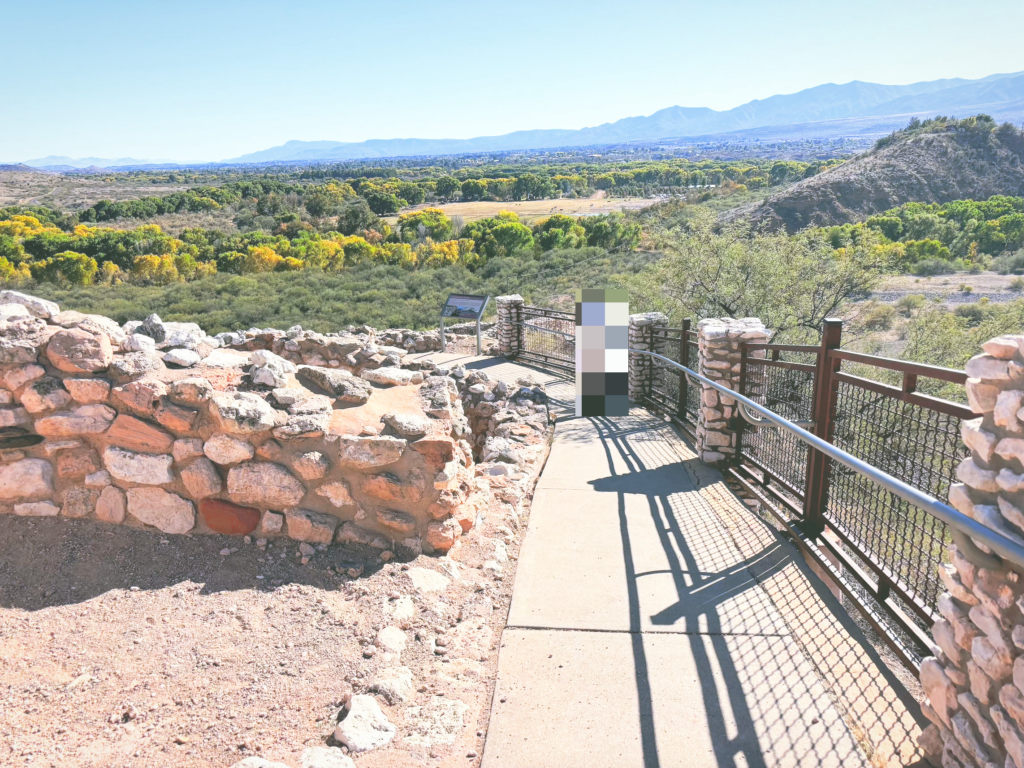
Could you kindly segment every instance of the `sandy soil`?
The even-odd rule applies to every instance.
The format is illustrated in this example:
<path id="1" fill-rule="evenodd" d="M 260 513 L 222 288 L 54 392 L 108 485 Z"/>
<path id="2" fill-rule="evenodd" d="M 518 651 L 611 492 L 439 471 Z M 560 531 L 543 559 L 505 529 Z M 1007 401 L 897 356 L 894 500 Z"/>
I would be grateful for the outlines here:
<path id="1" fill-rule="evenodd" d="M 449 558 L 420 557 L 409 563 L 383 562 L 372 549 L 333 546 L 316 552 L 306 567 L 300 564 L 297 542 L 273 541 L 264 550 L 235 536 L 177 536 L 90 521 L 0 516 L 0 765 L 72 768 L 170 768 L 229 766 L 246 756 L 259 755 L 294 765 L 306 746 L 329 745 L 345 694 L 369 692 L 374 676 L 386 667 L 407 666 L 412 670 L 415 693 L 410 701 L 393 705 L 376 696 L 399 733 L 388 749 L 357 756 L 359 768 L 382 766 L 478 766 L 497 663 L 496 647 L 507 611 L 519 541 L 496 515 L 488 515 Z M 399 659 L 372 646 L 377 632 L 389 623 L 403 625 L 408 644 Z M 415 589 L 409 569 L 426 569 L 446 576 L 450 585 L 438 593 Z M 400 622 L 393 616 L 401 598 L 413 599 L 412 618 Z M 501 539 L 508 544 L 509 561 L 494 570 Z"/>

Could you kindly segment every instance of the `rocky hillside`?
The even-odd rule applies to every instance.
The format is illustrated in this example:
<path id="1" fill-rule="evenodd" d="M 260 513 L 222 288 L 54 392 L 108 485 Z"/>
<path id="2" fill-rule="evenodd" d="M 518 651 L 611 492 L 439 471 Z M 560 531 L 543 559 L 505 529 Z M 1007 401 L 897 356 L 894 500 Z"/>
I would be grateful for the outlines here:
<path id="1" fill-rule="evenodd" d="M 1024 195 L 1024 134 L 1009 126 L 998 127 L 989 120 L 971 118 L 963 121 L 951 121 L 896 133 L 884 146 L 772 195 L 750 214 L 753 221 L 792 232 L 808 226 L 825 226 L 858 221 L 907 202 L 943 203 L 959 199 L 986 199 L 996 194 Z"/>

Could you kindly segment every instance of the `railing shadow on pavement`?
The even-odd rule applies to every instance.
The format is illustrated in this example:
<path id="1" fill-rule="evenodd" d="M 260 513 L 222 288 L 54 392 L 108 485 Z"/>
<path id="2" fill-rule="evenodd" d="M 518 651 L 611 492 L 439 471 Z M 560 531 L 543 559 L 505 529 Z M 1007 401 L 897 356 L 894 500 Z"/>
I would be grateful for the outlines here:
<path id="1" fill-rule="evenodd" d="M 611 475 L 591 483 L 598 492 L 617 493 L 624 562 L 628 584 L 633 656 L 639 702 L 644 766 L 651 768 L 663 765 L 656 736 L 654 704 L 643 625 L 641 580 L 653 574 L 636 572 L 626 513 L 627 495 L 645 496 L 679 601 L 647 617 L 653 632 L 668 626 L 688 636 L 699 679 L 716 762 L 719 766 L 826 765 L 854 764 L 862 760 L 850 738 L 829 738 L 844 729 L 842 721 L 820 723 L 815 702 L 820 696 L 819 681 L 874 765 L 917 765 L 920 755 L 914 739 L 923 721 L 918 704 L 824 584 L 811 573 L 793 545 L 759 517 L 743 508 L 744 517 L 756 521 L 752 541 L 739 542 L 699 490 L 707 473 L 681 434 L 671 425 L 639 410 L 624 419 L 591 419 L 605 448 Z M 767 633 L 757 623 L 766 605 L 773 606 L 787 627 L 783 633 Z M 629 473 L 615 473 L 624 461 Z"/>

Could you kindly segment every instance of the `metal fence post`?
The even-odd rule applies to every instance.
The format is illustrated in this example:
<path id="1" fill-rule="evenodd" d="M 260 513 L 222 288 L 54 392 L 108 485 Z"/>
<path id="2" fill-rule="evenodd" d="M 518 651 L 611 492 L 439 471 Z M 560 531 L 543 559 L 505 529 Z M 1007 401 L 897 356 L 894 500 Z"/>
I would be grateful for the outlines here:
<path id="1" fill-rule="evenodd" d="M 823 324 L 821 347 L 818 359 L 812 415 L 815 425 L 812 433 L 831 444 L 834 436 L 834 418 L 838 384 L 832 375 L 839 370 L 840 361 L 829 357 L 829 351 L 839 349 L 842 335 L 842 319 L 826 319 Z M 831 459 L 816 450 L 810 448 L 808 458 L 807 484 L 805 496 L 804 519 L 801 528 L 808 536 L 817 537 L 825 528 L 824 514 L 827 507 L 831 466 Z"/>
<path id="2" fill-rule="evenodd" d="M 688 339 L 688 335 L 691 325 L 691 318 L 685 318 L 682 322 L 682 326 L 679 345 L 679 354 L 678 358 L 681 365 L 688 368 L 690 367 L 688 351 L 689 350 Z M 685 421 L 686 411 L 686 405 L 688 398 L 688 385 L 686 377 L 681 371 L 679 375 L 678 388 L 677 408 L 676 415 L 681 421 Z"/>

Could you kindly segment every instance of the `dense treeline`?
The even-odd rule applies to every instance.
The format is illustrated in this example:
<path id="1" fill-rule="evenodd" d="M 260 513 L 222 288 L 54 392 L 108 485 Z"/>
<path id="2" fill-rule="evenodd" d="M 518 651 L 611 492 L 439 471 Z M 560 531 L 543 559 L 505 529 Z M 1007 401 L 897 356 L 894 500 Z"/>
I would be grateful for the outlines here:
<path id="1" fill-rule="evenodd" d="M 55 212 L 37 211 L 38 216 L 8 208 L 0 219 L 0 277 L 9 281 L 30 280 L 78 285 L 121 283 L 165 284 L 202 278 L 221 272 L 243 274 L 311 270 L 334 272 L 361 264 L 386 264 L 411 269 L 459 264 L 476 270 L 490 260 L 568 249 L 597 248 L 607 251 L 631 251 L 640 240 L 640 226 L 618 213 L 586 217 L 553 216 L 529 227 L 508 211 L 463 226 L 436 208 L 420 209 L 400 216 L 394 227 L 380 220 L 350 186 L 329 184 L 308 195 L 307 206 L 328 222 L 321 229 L 287 211 L 271 219 L 277 226 L 270 232 L 259 229 L 233 234 L 192 227 L 173 237 L 154 224 L 123 231 L 77 223 L 70 231 L 61 230 Z"/>
<path id="2" fill-rule="evenodd" d="M 1005 273 L 1024 271 L 1024 259 L 1010 254 L 1024 247 L 1024 197 L 994 196 L 986 201 L 960 200 L 944 204 L 907 203 L 861 223 L 824 229 L 834 248 L 874 245 L 890 262 L 893 270 L 921 275 L 945 274 L 960 271 L 978 271 L 990 267 Z"/>
<path id="3" fill-rule="evenodd" d="M 712 187 L 727 183 L 751 190 L 780 186 L 811 176 L 843 160 L 834 159 L 805 162 L 776 160 L 728 161 L 693 161 L 683 160 L 533 165 L 497 164 L 450 169 L 434 166 L 403 168 L 342 165 L 242 178 L 217 185 L 204 184 L 163 196 L 148 196 L 126 201 L 103 200 L 73 215 L 74 223 L 97 223 L 127 219 L 145 219 L 169 214 L 207 212 L 230 208 L 243 228 L 267 227 L 265 218 L 287 211 L 306 212 L 316 217 L 326 190 L 342 188 L 363 199 L 376 216 L 396 215 L 403 208 L 429 202 L 475 201 L 518 201 L 589 196 L 600 190 L 617 196 L 679 195 L 695 188 Z"/>

